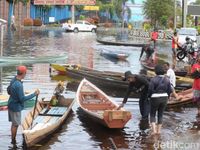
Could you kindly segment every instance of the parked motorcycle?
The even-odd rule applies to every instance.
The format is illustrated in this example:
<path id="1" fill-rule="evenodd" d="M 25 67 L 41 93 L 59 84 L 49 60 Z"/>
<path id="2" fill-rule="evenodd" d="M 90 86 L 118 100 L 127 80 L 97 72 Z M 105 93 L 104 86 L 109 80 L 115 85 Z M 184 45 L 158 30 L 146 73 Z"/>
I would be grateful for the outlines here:
<path id="1" fill-rule="evenodd" d="M 198 48 L 196 41 L 194 41 L 191 39 L 187 37 L 186 38 L 186 43 L 182 45 L 183 46 L 178 45 L 177 53 L 177 57 L 179 60 L 183 60 L 187 55 L 188 59 L 189 64 L 193 64 L 195 62 L 197 54 L 200 52 L 200 47 Z"/>

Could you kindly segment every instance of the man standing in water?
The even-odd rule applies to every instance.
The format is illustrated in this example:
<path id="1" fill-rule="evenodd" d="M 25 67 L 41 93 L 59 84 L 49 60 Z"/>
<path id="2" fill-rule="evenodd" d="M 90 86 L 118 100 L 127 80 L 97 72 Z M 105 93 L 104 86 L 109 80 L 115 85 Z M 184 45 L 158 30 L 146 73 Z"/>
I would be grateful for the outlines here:
<path id="1" fill-rule="evenodd" d="M 141 92 L 140 95 L 139 103 L 140 111 L 141 115 L 143 120 L 148 120 L 149 110 L 150 112 L 149 103 L 147 97 L 148 88 L 149 82 L 147 78 L 144 74 L 145 73 L 140 72 L 141 75 L 133 75 L 130 71 L 126 71 L 128 72 L 125 72 L 125 76 L 124 81 L 128 81 L 129 83 L 129 85 L 126 93 L 122 103 L 119 107 L 118 109 L 119 109 L 125 105 L 127 101 L 129 96 L 132 91 L 135 92 Z"/>
<path id="2" fill-rule="evenodd" d="M 176 76 L 174 71 L 171 67 L 170 69 L 170 64 L 167 62 L 165 62 L 164 65 L 164 69 L 166 73 L 166 75 L 169 79 L 171 84 L 172 92 L 173 96 L 177 99 L 175 100 L 181 100 L 182 98 L 182 96 L 180 96 L 176 93 L 175 89 L 176 83 Z"/>
<path id="3" fill-rule="evenodd" d="M 154 50 L 156 47 L 156 42 L 158 38 L 158 33 L 156 29 L 154 29 L 154 30 L 151 34 L 151 41 L 153 41 L 154 45 Z"/>
<path id="4" fill-rule="evenodd" d="M 198 110 L 197 116 L 200 116 L 200 54 L 198 54 L 197 59 L 197 63 L 196 63 L 192 66 L 191 75 L 194 79 L 193 86 L 193 98 L 194 102 L 196 102 Z"/>
<path id="5" fill-rule="evenodd" d="M 16 136 L 18 127 L 21 123 L 21 111 L 23 110 L 24 106 L 24 102 L 31 99 L 40 93 L 38 89 L 32 94 L 25 96 L 23 86 L 22 79 L 24 79 L 27 71 L 27 68 L 24 66 L 18 66 L 17 69 L 17 75 L 12 79 L 8 88 L 7 89 L 9 95 L 10 93 L 10 96 L 8 102 L 8 118 L 11 123 L 12 123 L 11 128 L 11 142 L 12 144 L 16 144 Z"/>

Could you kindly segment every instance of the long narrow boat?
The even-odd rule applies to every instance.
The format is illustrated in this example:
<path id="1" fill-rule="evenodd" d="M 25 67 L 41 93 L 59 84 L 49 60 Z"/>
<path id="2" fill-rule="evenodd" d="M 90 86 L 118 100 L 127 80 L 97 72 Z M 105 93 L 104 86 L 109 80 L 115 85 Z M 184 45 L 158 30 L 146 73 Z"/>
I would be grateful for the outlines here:
<path id="1" fill-rule="evenodd" d="M 80 81 L 81 80 L 84 78 L 85 78 L 102 89 L 112 91 L 122 91 L 123 93 L 127 90 L 128 86 L 128 82 L 122 80 L 123 78 L 118 75 L 111 75 L 104 72 L 99 71 L 90 69 L 84 67 L 80 67 L 77 65 L 65 65 L 65 74 L 70 77 L 76 79 Z M 137 93 L 133 93 L 133 96 L 139 97 Z M 57 65 L 51 64 L 52 68 L 53 67 Z"/>
<path id="2" fill-rule="evenodd" d="M 66 75 L 72 78 L 80 79 L 81 81 L 84 77 L 85 78 L 89 80 L 94 84 L 99 86 L 100 87 L 104 87 L 108 88 L 112 90 L 118 89 L 118 91 L 122 90 L 126 90 L 128 86 L 128 83 L 123 81 L 122 80 L 124 74 L 122 73 L 115 72 L 109 71 L 100 71 L 84 67 L 82 67 L 79 65 L 61 64 L 51 64 L 51 67 L 57 71 L 58 71 L 58 73 L 62 75 Z M 191 84 L 193 81 L 193 79 L 186 77 L 184 77 L 176 76 L 177 80 L 177 87 L 182 87 L 183 83 L 187 83 Z M 155 73 L 151 72 L 153 71 L 148 71 L 148 75 L 151 76 L 155 76 Z M 184 85 L 184 88 L 191 87 L 191 85 Z M 178 85 L 182 84 L 181 85 L 181 86 Z"/>
<path id="3" fill-rule="evenodd" d="M 193 79 L 190 77 L 189 76 L 187 77 L 177 76 L 176 74 L 176 79 L 177 83 L 188 83 L 192 84 L 194 80 L 195 79 Z M 155 76 L 155 72 L 153 71 L 148 70 L 147 72 L 148 76 L 152 77 Z"/>
<path id="4" fill-rule="evenodd" d="M 4 66 L 2 65 L 17 64 L 22 64 L 27 63 L 25 64 L 38 63 L 54 62 L 61 60 L 65 60 L 67 57 L 67 55 L 60 55 L 56 56 L 46 56 L 30 57 L 21 57 L 21 56 L 19 57 L 15 56 L 17 57 L 13 56 L 14 57 L 7 56 L 9 57 L 5 56 L 0 57 L 0 65 Z"/>
<path id="5" fill-rule="evenodd" d="M 76 64 L 52 64 L 54 63 L 50 64 L 50 68 L 51 67 L 59 73 L 57 74 L 66 74 L 66 70 L 67 71 L 66 69 L 73 70 L 76 70 L 85 71 L 85 72 L 97 75 L 102 75 L 109 76 L 113 77 L 122 78 L 122 77 L 124 74 L 119 72 L 107 71 L 103 71 L 95 70 L 90 68 L 84 67 L 80 65 Z"/>
<path id="6" fill-rule="evenodd" d="M 112 58 L 120 60 L 126 60 L 126 58 L 130 55 L 128 53 L 117 51 L 103 50 L 102 49 L 100 54 L 103 56 L 106 56 Z"/>
<path id="7" fill-rule="evenodd" d="M 176 100 L 175 98 L 172 98 L 168 101 L 167 108 L 171 108 L 181 106 L 192 103 L 193 94 L 192 89 L 193 88 L 186 90 L 176 93 L 179 94 L 177 95 L 184 97 L 180 100 Z"/>
<path id="8" fill-rule="evenodd" d="M 119 110 L 117 110 L 117 109 L 119 105 L 113 101 L 102 91 L 93 84 L 88 81 L 85 79 L 83 79 L 80 84 L 77 91 L 76 98 L 77 102 L 79 106 L 83 111 L 85 113 L 89 116 L 88 117 L 92 118 L 93 120 L 98 122 L 109 128 L 123 128 L 127 122 L 131 119 L 131 113 L 123 108 L 122 108 Z"/>
<path id="9" fill-rule="evenodd" d="M 8 106 L 8 103 L 9 95 L 5 94 L 1 94 L 0 97 L 0 111 L 3 110 L 7 110 L 8 108 L 7 104 Z M 32 107 L 33 106 L 35 102 L 35 98 L 33 98 L 29 100 L 24 103 L 24 107 L 27 108 L 28 107 Z"/>
<path id="10" fill-rule="evenodd" d="M 155 69 L 155 64 L 151 63 L 148 63 L 144 61 L 140 61 L 142 66 L 147 69 L 150 70 L 154 71 L 153 70 Z M 178 76 L 183 76 L 184 78 L 187 74 L 187 71 L 185 70 L 175 70 L 175 74 Z"/>
<path id="11" fill-rule="evenodd" d="M 30 147 L 39 142 L 54 132 L 62 125 L 69 115 L 72 110 L 72 107 L 74 103 L 74 101 L 73 99 L 61 97 L 58 102 L 58 105 L 56 106 L 48 107 L 49 103 L 50 102 L 38 101 L 36 105 L 35 114 L 33 118 L 34 110 L 33 108 L 26 116 L 22 124 L 23 133 L 24 139 L 24 141 L 27 147 Z"/>

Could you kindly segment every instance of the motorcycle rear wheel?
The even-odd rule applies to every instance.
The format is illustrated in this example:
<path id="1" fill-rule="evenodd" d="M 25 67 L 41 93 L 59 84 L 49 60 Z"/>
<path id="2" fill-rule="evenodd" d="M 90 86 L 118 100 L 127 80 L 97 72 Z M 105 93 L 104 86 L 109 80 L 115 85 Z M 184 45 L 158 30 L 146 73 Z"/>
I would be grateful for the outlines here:
<path id="1" fill-rule="evenodd" d="M 184 59 L 186 57 L 186 53 L 183 51 L 178 51 L 177 53 L 177 57 L 180 61 Z"/>

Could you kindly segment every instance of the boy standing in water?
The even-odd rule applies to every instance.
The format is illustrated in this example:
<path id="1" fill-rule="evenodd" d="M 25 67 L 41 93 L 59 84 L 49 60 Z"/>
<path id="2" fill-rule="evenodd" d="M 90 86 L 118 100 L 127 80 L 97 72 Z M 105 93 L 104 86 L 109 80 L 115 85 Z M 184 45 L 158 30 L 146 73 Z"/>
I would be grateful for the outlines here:
<path id="1" fill-rule="evenodd" d="M 176 67 L 176 53 L 178 46 L 178 39 L 179 39 L 177 35 L 177 34 L 176 30 L 173 34 L 172 41 L 172 57 L 173 63 Z"/>

